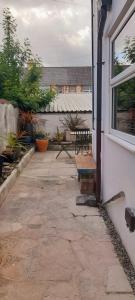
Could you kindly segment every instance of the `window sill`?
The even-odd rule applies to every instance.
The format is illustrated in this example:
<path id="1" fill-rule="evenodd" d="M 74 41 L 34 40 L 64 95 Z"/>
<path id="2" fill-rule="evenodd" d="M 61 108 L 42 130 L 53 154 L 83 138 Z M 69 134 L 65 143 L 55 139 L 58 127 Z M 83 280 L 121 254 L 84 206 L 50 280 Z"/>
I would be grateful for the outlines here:
<path id="1" fill-rule="evenodd" d="M 111 134 L 105 134 L 106 137 L 112 141 L 120 145 L 120 146 L 134 154 L 135 154 L 135 145 L 131 144 L 130 143 L 115 136 Z"/>

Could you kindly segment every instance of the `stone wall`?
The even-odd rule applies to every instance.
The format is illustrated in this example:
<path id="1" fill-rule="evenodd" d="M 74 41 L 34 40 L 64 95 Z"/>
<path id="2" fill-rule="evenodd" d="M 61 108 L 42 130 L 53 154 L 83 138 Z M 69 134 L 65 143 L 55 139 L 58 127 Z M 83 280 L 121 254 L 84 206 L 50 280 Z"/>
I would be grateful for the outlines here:
<path id="1" fill-rule="evenodd" d="M 16 133 L 17 131 L 17 127 L 18 113 L 18 109 L 14 108 L 11 104 L 0 104 L 0 151 L 3 150 L 6 144 L 6 137 L 8 133 L 12 132 Z"/>

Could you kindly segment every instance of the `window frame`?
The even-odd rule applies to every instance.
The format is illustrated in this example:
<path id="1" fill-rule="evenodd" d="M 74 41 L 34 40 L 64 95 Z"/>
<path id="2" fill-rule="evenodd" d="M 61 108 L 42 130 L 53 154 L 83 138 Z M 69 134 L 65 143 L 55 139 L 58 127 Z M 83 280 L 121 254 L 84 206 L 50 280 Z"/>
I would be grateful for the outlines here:
<path id="1" fill-rule="evenodd" d="M 129 9 L 123 19 L 119 24 L 117 28 L 113 34 L 110 39 L 110 47 L 109 51 L 110 55 L 110 67 L 109 65 L 110 72 L 109 70 L 110 76 L 109 80 L 110 82 L 110 126 L 109 125 L 110 129 L 109 131 L 110 133 L 111 134 L 131 144 L 135 145 L 135 136 L 132 135 L 112 128 L 113 108 L 113 87 L 114 89 L 117 85 L 118 86 L 124 82 L 135 77 L 135 63 L 133 64 L 117 75 L 113 77 L 112 74 L 112 70 L 113 64 L 112 66 L 113 60 L 113 42 L 117 37 L 132 16 L 135 11 L 135 5 L 130 9 Z"/>

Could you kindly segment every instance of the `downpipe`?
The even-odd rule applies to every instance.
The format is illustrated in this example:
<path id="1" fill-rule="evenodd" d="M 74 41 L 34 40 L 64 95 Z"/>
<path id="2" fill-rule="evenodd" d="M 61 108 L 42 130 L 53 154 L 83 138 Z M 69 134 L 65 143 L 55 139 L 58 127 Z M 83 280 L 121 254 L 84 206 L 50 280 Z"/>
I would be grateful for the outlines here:
<path id="1" fill-rule="evenodd" d="M 104 28 L 107 16 L 107 5 L 102 5 L 99 15 L 99 26 L 98 31 L 97 50 L 97 122 L 96 126 L 97 124 L 96 132 L 97 130 L 96 137 L 96 150 L 97 148 L 96 155 L 96 166 L 97 164 L 96 171 L 96 197 L 97 205 L 100 205 L 101 203 L 101 126 L 102 106 L 102 64 L 103 66 L 102 57 L 102 41 Z"/>

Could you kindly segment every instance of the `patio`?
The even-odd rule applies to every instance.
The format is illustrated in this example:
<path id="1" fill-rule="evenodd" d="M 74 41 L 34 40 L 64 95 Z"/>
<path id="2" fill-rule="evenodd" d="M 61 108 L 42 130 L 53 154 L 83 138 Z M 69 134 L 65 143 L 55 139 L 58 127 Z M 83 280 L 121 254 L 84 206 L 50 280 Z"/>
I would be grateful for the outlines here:
<path id="1" fill-rule="evenodd" d="M 0 278 L 1 282 L 0 287 L 0 299 L 5 300 L 103 300 L 130 300 L 135 299 L 128 281 L 115 253 L 104 222 L 97 208 L 81 207 L 76 206 L 75 201 L 76 197 L 79 193 L 76 168 L 74 158 L 71 159 L 63 152 L 60 157 L 56 160 L 57 151 L 49 151 L 45 153 L 35 153 L 32 159 L 17 180 L 0 210 Z M 70 152 L 72 156 L 75 154 Z"/>

